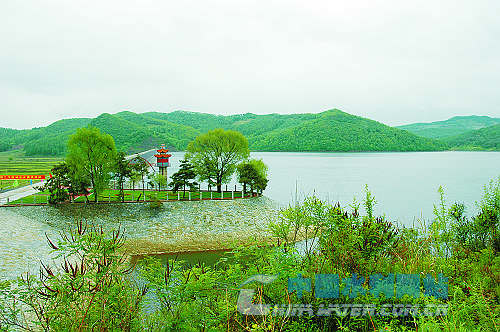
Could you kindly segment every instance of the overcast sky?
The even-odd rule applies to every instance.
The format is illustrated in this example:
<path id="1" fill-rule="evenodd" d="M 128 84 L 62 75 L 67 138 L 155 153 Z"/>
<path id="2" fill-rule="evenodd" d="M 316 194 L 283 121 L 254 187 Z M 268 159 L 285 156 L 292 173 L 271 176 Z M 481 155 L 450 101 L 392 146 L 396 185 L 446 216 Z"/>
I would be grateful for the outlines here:
<path id="1" fill-rule="evenodd" d="M 486 115 L 500 117 L 500 1 L 445 0 L 419 1 L 393 0 L 345 1 L 242 0 L 158 1 L 61 1 L 0 0 L 0 127 L 24 128 L 45 125 L 62 118 L 93 117 L 103 112 L 114 113 L 124 110 L 168 112 L 179 109 L 217 114 L 254 113 L 293 113 L 320 112 L 333 107 L 391 125 L 442 120 L 457 115 Z"/>

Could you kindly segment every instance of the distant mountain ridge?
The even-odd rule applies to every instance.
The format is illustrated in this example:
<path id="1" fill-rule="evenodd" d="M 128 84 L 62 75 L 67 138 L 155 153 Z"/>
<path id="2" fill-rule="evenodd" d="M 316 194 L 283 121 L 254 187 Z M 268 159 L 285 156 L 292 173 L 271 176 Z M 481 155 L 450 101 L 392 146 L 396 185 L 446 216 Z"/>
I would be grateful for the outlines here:
<path id="1" fill-rule="evenodd" d="M 0 149 L 24 148 L 27 155 L 64 155 L 68 138 L 77 128 L 92 125 L 113 136 L 118 149 L 131 153 L 143 150 L 164 143 L 172 150 L 185 150 L 188 143 L 198 135 L 214 128 L 222 128 L 240 131 L 248 138 L 251 150 L 256 151 L 428 151 L 444 150 L 452 147 L 452 141 L 444 141 L 420 136 L 405 130 L 388 126 L 373 120 L 352 115 L 336 109 L 317 113 L 291 114 L 274 114 L 258 115 L 250 113 L 225 116 L 185 111 L 137 113 L 126 111 L 114 114 L 104 113 L 93 119 L 81 118 L 59 120 L 48 126 L 25 130 L 17 130 L 0 128 Z"/>
<path id="2" fill-rule="evenodd" d="M 422 137 L 435 138 L 442 138 L 455 136 L 463 134 L 469 131 L 484 128 L 498 124 L 500 124 L 500 118 L 494 118 L 486 116 L 481 116 L 474 115 L 470 116 L 456 116 L 446 120 L 427 123 L 417 123 L 399 126 L 395 127 L 401 129 L 406 130 Z"/>
<path id="3" fill-rule="evenodd" d="M 490 126 L 483 128 L 466 132 L 462 134 L 450 137 L 443 138 L 443 141 L 456 150 L 491 150 L 500 151 L 500 124 Z"/>

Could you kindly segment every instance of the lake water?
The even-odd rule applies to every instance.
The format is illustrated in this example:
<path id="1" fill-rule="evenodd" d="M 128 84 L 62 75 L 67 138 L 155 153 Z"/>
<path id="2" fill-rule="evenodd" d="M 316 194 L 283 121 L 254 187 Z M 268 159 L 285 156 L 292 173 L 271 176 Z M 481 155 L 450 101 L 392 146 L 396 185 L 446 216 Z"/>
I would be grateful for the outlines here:
<path id="1" fill-rule="evenodd" d="M 315 193 L 320 198 L 345 205 L 352 203 L 354 196 L 361 200 L 366 183 L 378 202 L 375 208 L 376 214 L 383 214 L 406 225 L 411 225 L 420 217 L 427 220 L 432 219 L 433 204 L 437 204 L 439 197 L 437 190 L 440 185 L 444 186 L 448 202 L 460 201 L 466 204 L 469 215 L 475 212 L 474 202 L 481 198 L 484 185 L 500 175 L 500 152 L 428 152 L 406 153 L 284 153 L 261 152 L 252 154 L 252 158 L 262 158 L 269 167 L 269 183 L 265 195 L 283 206 L 292 203 L 297 195 L 299 199 Z M 162 213 L 151 212 L 147 206 L 140 205 L 87 207 L 86 209 L 75 206 L 65 209 L 46 207 L 0 208 L 0 277 L 13 277 L 28 269 L 37 272 L 38 260 L 48 257 L 49 251 L 46 244 L 44 233 L 54 236 L 74 219 L 85 218 L 97 223 L 102 223 L 114 227 L 119 219 L 127 230 L 128 237 L 137 241 L 138 250 L 146 241 L 150 247 L 178 238 L 184 239 L 199 238 L 203 235 L 209 237 L 240 232 L 251 234 L 248 230 L 259 233 L 258 225 L 274 208 L 264 198 L 254 201 L 240 200 L 229 202 L 172 202 L 165 205 Z M 177 170 L 179 161 L 183 156 L 183 152 L 173 152 L 172 166 L 169 170 L 170 175 Z"/>
<path id="2" fill-rule="evenodd" d="M 469 214 L 476 211 L 474 203 L 481 198 L 484 185 L 500 175 L 500 152 L 468 152 L 451 151 L 445 152 L 367 153 L 293 153 L 259 152 L 250 154 L 252 158 L 261 158 L 269 167 L 269 183 L 264 195 L 284 205 L 294 202 L 297 191 L 299 199 L 314 194 L 323 199 L 334 202 L 338 201 L 345 206 L 352 203 L 354 198 L 362 199 L 366 183 L 378 202 L 374 211 L 409 226 L 418 218 L 430 219 L 433 215 L 433 205 L 439 201 L 438 187 L 443 186 L 448 202 L 460 201 L 466 204 Z M 173 152 L 173 166 L 169 174 L 175 172 L 178 162 L 183 156 L 183 152 Z"/>

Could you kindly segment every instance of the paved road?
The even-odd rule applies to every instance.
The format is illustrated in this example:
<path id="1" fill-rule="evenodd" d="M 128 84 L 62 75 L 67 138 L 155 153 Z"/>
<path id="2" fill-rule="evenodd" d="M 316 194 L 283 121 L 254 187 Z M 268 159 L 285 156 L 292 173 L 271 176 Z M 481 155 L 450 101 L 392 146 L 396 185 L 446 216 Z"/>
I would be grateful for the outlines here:
<path id="1" fill-rule="evenodd" d="M 34 187 L 39 186 L 40 186 L 40 183 L 37 183 L 37 184 L 21 187 L 1 193 L 0 194 L 0 206 L 1 204 L 5 204 L 7 203 L 7 199 L 11 202 L 24 197 L 32 195 L 38 192 Z"/>
<path id="2" fill-rule="evenodd" d="M 128 160 L 135 158 L 138 155 L 147 160 L 150 162 L 152 162 L 154 154 L 156 153 L 156 149 L 153 149 L 131 155 L 124 157 Z"/>
<path id="3" fill-rule="evenodd" d="M 38 192 L 34 187 L 36 186 L 40 186 L 40 182 L 39 184 L 30 185 L 18 188 L 1 193 L 0 194 L 0 205 L 7 203 L 7 198 L 11 202 L 19 199 L 25 197 L 32 195 Z M 156 151 L 156 149 L 153 149 L 127 156 L 126 157 L 127 160 L 134 158 L 138 155 L 146 159 L 151 163 L 153 158 L 152 158 Z"/>

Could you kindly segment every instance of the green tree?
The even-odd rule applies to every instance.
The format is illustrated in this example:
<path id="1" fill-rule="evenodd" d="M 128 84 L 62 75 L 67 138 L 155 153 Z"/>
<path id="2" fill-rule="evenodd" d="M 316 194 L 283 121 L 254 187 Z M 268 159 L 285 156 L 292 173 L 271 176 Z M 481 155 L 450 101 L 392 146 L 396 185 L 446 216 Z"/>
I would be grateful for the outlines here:
<path id="1" fill-rule="evenodd" d="M 247 191 L 247 185 L 249 185 L 253 194 L 254 190 L 258 193 L 262 193 L 267 186 L 268 181 L 267 176 L 268 167 L 264 163 L 261 159 L 251 159 L 241 163 L 237 166 L 238 180 L 243 186 L 244 193 Z"/>
<path id="2" fill-rule="evenodd" d="M 167 187 L 167 179 L 162 175 L 158 173 L 157 173 L 152 176 L 152 180 L 158 187 L 158 191 L 161 191 L 161 188 L 163 188 Z"/>
<path id="3" fill-rule="evenodd" d="M 68 154 L 66 158 L 68 166 L 74 170 L 74 173 L 77 178 L 85 178 L 89 179 L 93 189 L 94 197 L 94 201 L 97 202 L 98 193 L 104 189 L 108 185 L 114 166 L 116 151 L 114 140 L 110 135 L 101 132 L 96 127 L 78 128 L 76 133 L 71 136 L 68 143 Z"/>
<path id="4" fill-rule="evenodd" d="M 144 199 L 145 193 L 145 175 L 146 177 L 149 171 L 149 166 L 144 158 L 138 156 L 133 160 L 132 165 L 132 172 L 136 175 L 135 179 L 140 179 L 142 183 L 142 194 Z"/>
<path id="5" fill-rule="evenodd" d="M 38 189 L 43 191 L 47 190 L 50 192 L 49 199 L 49 204 L 56 204 L 64 201 L 69 198 L 68 189 L 71 185 L 71 180 L 69 174 L 70 171 L 66 163 L 63 162 L 55 166 L 50 170 L 52 175 L 43 186 Z"/>
<path id="6" fill-rule="evenodd" d="M 119 186 L 119 195 L 122 202 L 124 202 L 124 184 L 126 179 L 130 177 L 132 173 L 132 169 L 129 163 L 125 158 L 125 153 L 121 151 L 117 153 L 115 160 L 114 176 Z"/>
<path id="7" fill-rule="evenodd" d="M 186 157 L 195 165 L 196 172 L 201 181 L 208 180 L 209 184 L 214 183 L 217 187 L 217 191 L 221 193 L 222 183 L 227 183 L 234 172 L 238 163 L 248 158 L 249 156 L 248 140 L 241 133 L 231 130 L 215 129 L 199 136 L 188 145 Z"/>
<path id="8" fill-rule="evenodd" d="M 90 193 L 88 188 L 91 186 L 89 179 L 75 175 L 75 173 L 70 169 L 71 186 L 69 188 L 69 192 L 72 197 L 75 197 L 79 195 L 83 195 L 85 198 L 87 203 L 89 202 L 88 197 L 89 193 Z"/>
<path id="9" fill-rule="evenodd" d="M 140 174 L 138 174 L 132 167 L 132 173 L 130 177 L 131 187 L 132 190 L 135 190 L 136 188 L 136 183 L 140 181 Z"/>
<path id="10" fill-rule="evenodd" d="M 268 168 L 266 164 L 261 160 L 263 159 L 252 159 L 248 161 L 256 171 L 258 175 L 254 180 L 252 184 L 252 190 L 256 189 L 255 190 L 258 194 L 262 194 L 262 192 L 266 189 L 268 181 Z"/>
<path id="11" fill-rule="evenodd" d="M 178 171 L 171 176 L 172 180 L 171 185 L 175 193 L 181 188 L 183 188 L 183 199 L 185 196 L 186 187 L 193 189 L 199 184 L 193 180 L 197 177 L 196 176 L 195 167 L 186 159 L 180 161 L 180 167 Z"/>
<path id="12" fill-rule="evenodd" d="M 4 142 L 0 142 L 0 152 L 6 151 L 10 149 L 11 147 L 10 145 Z"/>
<path id="13" fill-rule="evenodd" d="M 87 188 L 91 185 L 87 178 L 79 177 L 75 174 L 75 168 L 69 167 L 67 163 L 64 162 L 57 165 L 51 169 L 51 176 L 44 185 L 38 188 L 40 190 L 46 190 L 50 192 L 49 199 L 49 204 L 56 204 L 64 201 L 70 197 L 74 197 L 78 195 L 84 195 L 88 203 L 88 197 L 89 192 Z"/>
<path id="14" fill-rule="evenodd" d="M 257 172 L 253 166 L 247 161 L 242 163 L 241 163 L 237 166 L 238 180 L 243 186 L 243 192 L 247 192 L 247 185 L 250 185 L 255 177 L 258 175 Z"/>
<path id="15" fill-rule="evenodd" d="M 254 182 L 254 187 L 256 191 L 258 194 L 262 194 L 263 192 L 266 188 L 268 183 L 268 179 L 259 175 L 255 181 Z"/>

